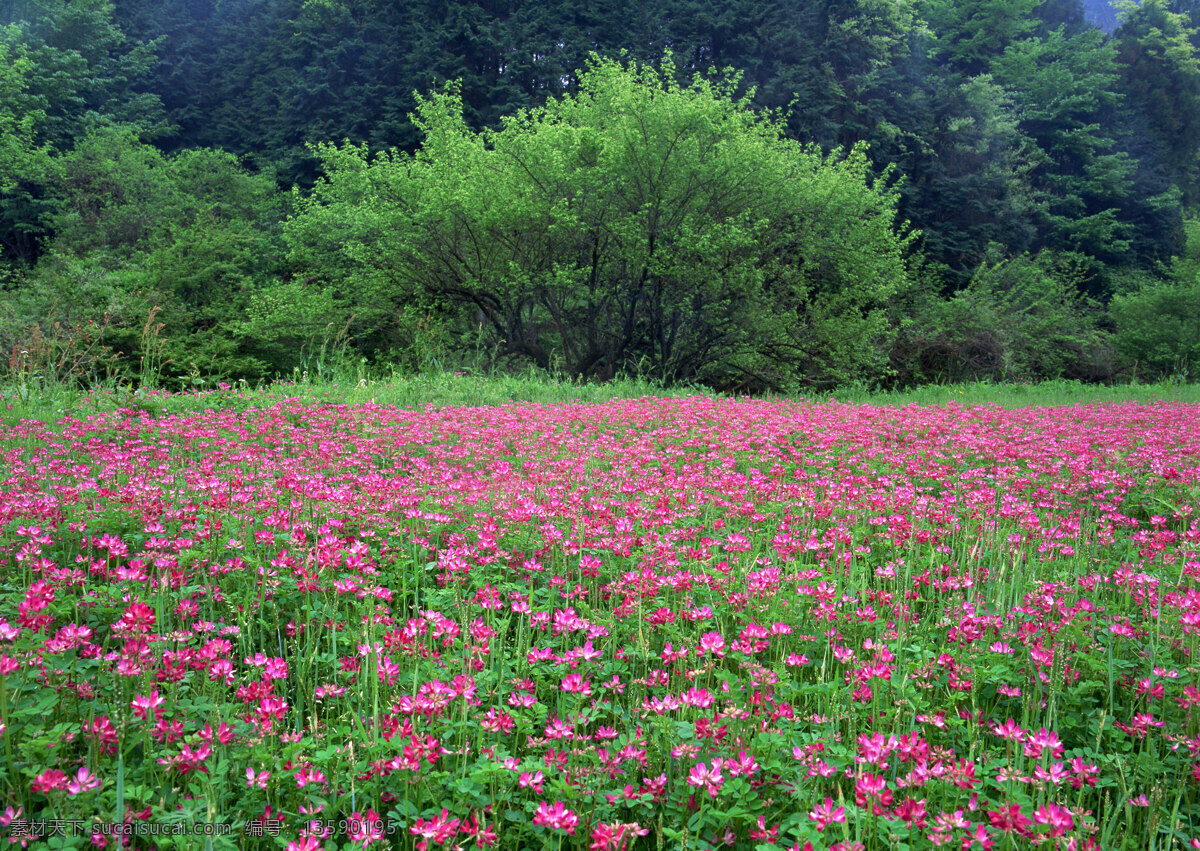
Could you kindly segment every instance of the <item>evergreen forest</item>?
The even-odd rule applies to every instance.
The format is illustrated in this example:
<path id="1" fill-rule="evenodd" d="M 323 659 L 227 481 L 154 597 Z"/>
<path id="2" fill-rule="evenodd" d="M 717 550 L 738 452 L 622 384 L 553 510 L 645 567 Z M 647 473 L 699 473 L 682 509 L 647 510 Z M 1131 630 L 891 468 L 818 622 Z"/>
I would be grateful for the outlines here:
<path id="1" fill-rule="evenodd" d="M 688 0 L 575 3 L 510 0 L 0 0 L 0 374 L 86 384 L 110 379 L 176 389 L 353 364 L 360 370 L 543 370 L 584 380 L 633 375 L 736 392 L 809 392 L 854 385 L 890 388 L 969 380 L 1189 381 L 1200 362 L 1200 1 L 1044 0 Z"/>

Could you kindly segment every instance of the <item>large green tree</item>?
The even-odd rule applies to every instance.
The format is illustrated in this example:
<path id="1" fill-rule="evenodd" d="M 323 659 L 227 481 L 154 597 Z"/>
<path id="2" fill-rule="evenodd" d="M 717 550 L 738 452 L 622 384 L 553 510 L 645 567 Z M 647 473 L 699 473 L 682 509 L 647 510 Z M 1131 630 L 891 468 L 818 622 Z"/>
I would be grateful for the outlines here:
<path id="1" fill-rule="evenodd" d="M 461 96 L 455 87 L 422 101 L 416 118 L 425 140 L 415 157 L 395 152 L 372 159 L 362 146 L 321 147 L 327 175 L 287 228 L 293 263 L 331 291 L 347 313 L 357 316 L 363 333 L 387 334 L 407 304 L 469 318 L 506 352 L 583 376 L 606 376 L 640 367 L 668 380 L 693 379 L 725 386 L 783 387 L 802 383 L 818 387 L 879 372 L 884 363 L 890 330 L 882 305 L 908 285 L 905 256 L 909 238 L 896 231 L 895 195 L 876 179 L 862 150 L 826 155 L 783 138 L 781 120 L 757 113 L 746 98 L 735 98 L 736 79 L 677 84 L 669 61 L 658 70 L 596 59 L 580 77 L 579 91 L 510 117 L 499 131 L 472 132 L 463 117 Z"/>
<path id="2" fill-rule="evenodd" d="M 20 49 L 20 45 L 6 39 L 0 41 L 0 191 L 11 190 L 20 176 L 34 168 L 32 161 L 37 157 L 39 147 L 35 141 L 38 124 L 45 117 L 42 112 L 21 104 L 32 62 Z"/>
<path id="3" fill-rule="evenodd" d="M 0 232 L 3 236 L 4 259 L 27 263 L 35 260 L 48 234 L 48 223 L 55 209 L 47 191 L 53 179 L 54 156 L 70 150 L 76 141 L 97 127 L 117 125 L 132 127 L 145 138 L 160 137 L 169 130 L 158 96 L 142 87 L 155 60 L 152 44 L 131 42 L 114 22 L 112 5 L 106 0 L 0 0 L 0 61 L 8 70 L 0 73 L 10 78 L 19 65 L 19 85 L 8 84 L 0 111 L 16 117 L 17 128 L 4 136 L 11 140 L 23 134 L 39 156 L 22 155 L 0 166 L 7 173 L 0 183 Z"/>
<path id="4" fill-rule="evenodd" d="M 39 126 L 39 137 L 60 150 L 69 148 L 74 140 L 101 123 L 133 125 L 145 138 L 161 135 L 169 130 L 158 96 L 145 89 L 148 75 L 156 60 L 153 43 L 129 41 L 114 20 L 112 2 L 101 0 L 0 0 L 0 22 L 10 25 L 1 33 L 7 42 L 19 44 L 30 65 L 23 90 L 16 99 L 26 109 L 39 109 L 45 114 Z"/>
<path id="5" fill-rule="evenodd" d="M 1170 11 L 1164 0 L 1144 0 L 1140 5 L 1129 2 L 1123 4 L 1124 21 L 1113 36 L 1121 68 L 1121 86 L 1132 108 L 1150 132 L 1163 162 L 1189 205 L 1200 201 L 1200 57 L 1192 41 L 1197 35 L 1188 16 Z"/>
<path id="6" fill-rule="evenodd" d="M 1038 23 L 1033 13 L 1042 0 L 924 0 L 923 13 L 932 33 L 932 50 L 939 63 L 969 76 L 987 73 L 994 57 L 1001 54 L 1011 45 L 1029 36 L 1036 28 Z"/>
<path id="7" fill-rule="evenodd" d="M 927 248 L 962 282 L 996 242 L 1012 254 L 1048 249 L 1084 257 L 1092 272 L 1082 278 L 1099 293 L 1109 268 L 1165 260 L 1181 243 L 1178 199 L 1155 172 L 1156 155 L 1134 138 L 1117 50 L 1099 31 L 1078 25 L 1078 7 L 1061 2 L 1048 9 L 1033 0 L 1005 4 L 991 0 L 927 0 L 922 8 L 930 26 L 929 56 L 936 62 L 923 84 L 943 119 L 917 135 L 928 141 L 931 152 L 900 161 L 900 171 L 911 180 L 912 219 L 929 234 Z M 957 174 L 952 166 L 973 134 L 991 127 L 989 148 L 977 167 Z M 982 97 L 947 100 L 947 93 L 986 91 Z M 930 213 L 953 227 L 940 227 L 924 220 Z M 978 191 L 972 186 L 984 182 L 997 191 Z M 936 132 L 945 125 L 953 131 L 943 135 Z M 974 211 L 970 219 L 955 210 Z"/>
<path id="8" fill-rule="evenodd" d="M 1037 163 L 1029 181 L 1045 205 L 1037 221 L 1040 230 L 1036 246 L 1081 253 L 1111 263 L 1128 263 L 1134 227 L 1122 219 L 1121 204 L 1131 191 L 1136 162 L 1117 145 L 1114 117 L 1121 102 L 1115 52 L 1095 29 L 1067 37 L 1062 29 L 1014 42 L 991 63 L 994 79 L 1012 94 L 1018 127 L 1037 151 Z"/>

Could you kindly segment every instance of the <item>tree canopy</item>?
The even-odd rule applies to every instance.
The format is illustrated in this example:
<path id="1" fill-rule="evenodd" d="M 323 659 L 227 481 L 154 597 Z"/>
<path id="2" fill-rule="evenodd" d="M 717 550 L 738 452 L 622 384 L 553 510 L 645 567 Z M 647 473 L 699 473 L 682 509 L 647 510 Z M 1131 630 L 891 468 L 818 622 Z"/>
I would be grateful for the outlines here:
<path id="1" fill-rule="evenodd" d="M 1026 356 L 1037 342 L 1008 335 L 1011 363 L 1030 363 L 1035 374 L 1128 375 L 1149 345 L 1117 339 L 1146 333 L 1153 310 L 1200 313 L 1177 262 L 1200 200 L 1200 5 L 1192 0 L 1144 0 L 1112 10 L 1098 0 L 755 0 L 572 4 L 523 0 L 0 0 L 0 345 L 14 345 L 43 308 L 61 325 L 103 304 L 125 305 L 125 331 L 110 325 L 105 343 L 131 363 L 141 357 L 129 309 L 153 310 L 179 352 L 202 352 L 209 371 L 250 376 L 300 364 L 332 333 L 369 360 L 405 359 L 435 343 L 453 360 L 484 349 L 512 363 L 556 364 L 584 376 L 653 368 L 659 376 L 749 387 L 852 380 L 915 381 L 1004 361 L 967 356 L 946 366 L 944 353 L 977 351 L 962 310 L 990 317 L 996 305 L 1064 305 L 1078 361 Z M 658 128 L 690 141 L 661 155 L 662 178 L 637 177 L 642 161 L 616 159 L 622 115 L 604 117 L 599 82 L 613 61 L 695 110 L 702 93 L 727 105 L 685 132 L 651 109 Z M 859 185 L 903 229 L 904 287 L 809 223 L 814 186 L 851 198 Z M 405 219 L 387 205 L 387 192 L 433 192 L 434 154 L 457 127 L 440 160 L 457 164 L 438 190 L 445 208 Z M 312 224 L 334 207 L 360 219 L 324 222 L 328 235 L 403 225 L 404 240 L 388 247 L 383 232 L 351 254 Z M 465 226 L 511 248 L 450 267 L 438 252 L 458 250 Z M 777 157 L 794 159 L 793 200 L 758 188 Z M 598 160 L 586 167 L 570 157 L 577 127 L 587 127 Z M 745 183 L 721 184 L 711 173 L 719 153 L 745 170 Z M 354 181 L 387 179 L 380 198 L 350 201 Z M 219 193 L 196 175 L 197 163 L 221 176 Z M 869 229 L 854 234 L 866 247 L 883 238 Z M 283 245 L 284 210 L 299 210 Z M 496 164 L 526 162 L 524 177 Z M 673 203 L 674 217 L 646 218 Z"/>
<path id="2" fill-rule="evenodd" d="M 414 156 L 395 151 L 371 158 L 362 146 L 321 146 L 325 176 L 287 229 L 293 264 L 324 284 L 367 333 L 387 334 L 406 305 L 475 323 L 504 351 L 583 376 L 609 377 L 627 368 L 648 371 L 664 379 L 777 388 L 800 382 L 823 387 L 877 369 L 885 361 L 889 328 L 882 306 L 908 284 L 905 254 L 912 237 L 896 230 L 896 194 L 876 178 L 862 149 L 828 154 L 785 138 L 781 119 L 756 112 L 747 97 L 736 98 L 736 77 L 677 84 L 669 60 L 656 69 L 595 58 L 580 75 L 578 91 L 509 117 L 500 130 L 471 131 L 464 118 L 461 94 L 455 85 L 420 101 L 416 118 L 425 140 Z"/>

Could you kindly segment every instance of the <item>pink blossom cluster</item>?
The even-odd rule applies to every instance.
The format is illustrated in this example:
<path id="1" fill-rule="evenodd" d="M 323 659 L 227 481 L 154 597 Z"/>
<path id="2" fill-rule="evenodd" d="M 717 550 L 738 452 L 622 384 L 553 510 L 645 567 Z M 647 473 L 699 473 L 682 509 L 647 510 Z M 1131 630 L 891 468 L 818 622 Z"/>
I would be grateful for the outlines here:
<path id="1" fill-rule="evenodd" d="M 0 428 L 0 733 L 7 800 L 0 842 L 34 844 L 48 819 L 82 818 L 93 847 L 143 847 L 137 837 L 98 830 L 103 820 L 161 824 L 220 816 L 238 827 L 240 848 L 552 848 L 627 851 L 642 847 L 781 848 L 1106 848 L 1168 830 L 1184 848 L 1200 815 L 1200 556 L 1200 407 L 1161 403 L 1016 410 L 960 406 L 898 408 L 694 397 L 580 405 L 410 409 L 287 402 L 166 417 L 125 409 Z"/>

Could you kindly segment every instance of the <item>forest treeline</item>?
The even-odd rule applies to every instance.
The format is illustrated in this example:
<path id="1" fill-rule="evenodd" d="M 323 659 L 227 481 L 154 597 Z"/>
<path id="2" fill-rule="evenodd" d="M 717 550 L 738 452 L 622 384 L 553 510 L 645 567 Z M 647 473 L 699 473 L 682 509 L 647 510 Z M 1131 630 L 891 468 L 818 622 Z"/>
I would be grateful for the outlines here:
<path id="1" fill-rule="evenodd" d="M 334 356 L 413 369 L 535 365 L 586 378 L 635 373 L 740 390 L 818 390 L 854 381 L 891 386 L 957 380 L 1188 378 L 1200 357 L 1200 1 L 1117 2 L 1118 24 L 1109 34 L 1088 24 L 1082 0 L 667 0 L 645 3 L 485 0 L 0 0 L 0 371 L 83 382 L 114 375 L 171 384 L 285 374 Z"/>

